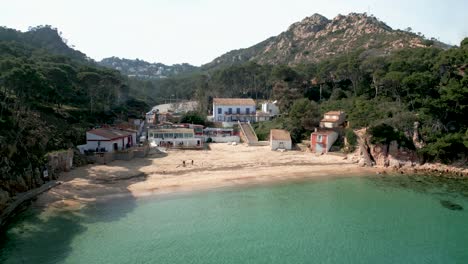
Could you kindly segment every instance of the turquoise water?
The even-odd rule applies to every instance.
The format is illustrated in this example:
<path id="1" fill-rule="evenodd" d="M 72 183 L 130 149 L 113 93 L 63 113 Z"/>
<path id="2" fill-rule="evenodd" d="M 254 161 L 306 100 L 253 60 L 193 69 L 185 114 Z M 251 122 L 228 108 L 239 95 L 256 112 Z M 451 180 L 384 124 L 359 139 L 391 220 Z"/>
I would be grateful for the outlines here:
<path id="1" fill-rule="evenodd" d="M 31 208 L 16 218 L 1 238 L 0 249 L 0 263 L 273 263 L 468 263 L 468 190 L 466 181 L 445 181 L 413 177 L 385 178 L 360 177 L 284 183 L 274 185 L 224 189 L 138 200 L 128 198 L 104 204 L 98 204 L 85 210 L 79 215 L 69 213 L 47 219 L 39 217 L 39 209 Z M 461 206 L 463 210 L 452 210 L 442 205 L 441 200 Z"/>

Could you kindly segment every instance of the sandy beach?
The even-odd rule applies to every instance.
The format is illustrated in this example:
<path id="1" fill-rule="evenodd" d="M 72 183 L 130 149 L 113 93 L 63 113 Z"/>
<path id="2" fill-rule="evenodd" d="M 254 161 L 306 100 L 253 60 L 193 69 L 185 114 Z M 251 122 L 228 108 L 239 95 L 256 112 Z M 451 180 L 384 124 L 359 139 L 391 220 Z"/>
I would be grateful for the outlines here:
<path id="1" fill-rule="evenodd" d="M 271 151 L 268 146 L 256 147 L 250 147 L 242 144 L 234 146 L 226 144 L 210 144 L 210 150 L 176 150 L 165 153 L 154 153 L 145 158 L 138 158 L 128 161 L 115 161 L 106 165 L 89 165 L 77 168 L 60 176 L 62 184 L 39 196 L 35 205 L 67 210 L 80 209 L 88 203 L 129 195 L 138 198 L 146 196 L 186 191 L 202 190 L 236 185 L 255 184 L 277 181 L 295 180 L 318 177 L 345 176 L 353 176 L 371 174 L 375 173 L 375 169 L 360 167 L 356 164 L 344 159 L 344 157 L 336 154 L 318 155 L 309 152 L 297 151 L 289 151 L 285 152 Z"/>

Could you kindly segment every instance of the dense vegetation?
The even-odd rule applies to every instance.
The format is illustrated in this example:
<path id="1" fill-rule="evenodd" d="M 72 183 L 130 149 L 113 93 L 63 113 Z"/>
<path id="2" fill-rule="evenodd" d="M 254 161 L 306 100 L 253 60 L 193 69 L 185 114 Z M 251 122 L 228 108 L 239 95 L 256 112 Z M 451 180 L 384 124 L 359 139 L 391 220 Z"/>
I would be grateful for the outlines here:
<path id="1" fill-rule="evenodd" d="M 147 109 L 147 105 L 129 96 L 130 89 L 125 80 L 118 72 L 106 68 L 98 67 L 83 54 L 68 47 L 63 41 L 56 29 L 46 26 L 34 28 L 25 33 L 5 28 L 0 29 L 0 189 L 12 192 L 34 187 L 35 182 L 20 180 L 25 177 L 31 179 L 33 174 L 44 164 L 44 155 L 49 151 L 71 147 L 75 145 L 84 143 L 85 130 L 98 124 L 112 122 L 117 119 L 124 119 L 129 115 L 138 115 Z"/>

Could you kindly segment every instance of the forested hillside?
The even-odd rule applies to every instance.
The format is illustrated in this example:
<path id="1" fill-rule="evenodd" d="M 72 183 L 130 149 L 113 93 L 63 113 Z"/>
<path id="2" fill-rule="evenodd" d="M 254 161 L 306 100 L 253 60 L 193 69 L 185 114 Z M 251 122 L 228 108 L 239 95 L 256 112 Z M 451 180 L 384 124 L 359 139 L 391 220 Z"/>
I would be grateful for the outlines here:
<path id="1" fill-rule="evenodd" d="M 117 119 L 125 119 L 129 115 L 139 116 L 148 106 L 129 95 L 130 89 L 125 80 L 117 71 L 97 66 L 82 53 L 67 46 L 56 29 L 46 26 L 34 28 L 25 33 L 0 27 L 0 192 L 16 193 L 38 186 L 41 182 L 38 173 L 44 164 L 44 155 L 49 151 L 67 148 L 83 143 L 86 129 L 102 123 L 110 123 Z"/>
<path id="2" fill-rule="evenodd" d="M 185 63 L 181 64 L 175 64 L 170 66 L 160 63 L 150 63 L 146 61 L 137 59 L 135 60 L 126 59 L 122 59 L 117 57 L 109 57 L 111 58 L 106 58 L 97 63 L 101 64 L 100 65 L 114 69 L 119 71 L 123 74 L 132 77 L 143 79 L 159 79 L 176 76 L 182 74 L 187 74 L 192 73 L 198 70 L 199 68 L 195 66 Z"/>

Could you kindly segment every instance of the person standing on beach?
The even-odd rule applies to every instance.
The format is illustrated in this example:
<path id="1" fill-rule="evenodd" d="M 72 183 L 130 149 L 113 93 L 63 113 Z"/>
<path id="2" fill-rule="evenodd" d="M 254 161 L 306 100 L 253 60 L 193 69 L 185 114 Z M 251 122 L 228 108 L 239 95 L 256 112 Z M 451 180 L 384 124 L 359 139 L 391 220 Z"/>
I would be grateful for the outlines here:
<path id="1" fill-rule="evenodd" d="M 192 167 L 194 164 L 194 160 L 192 158 L 191 163 Z"/>

